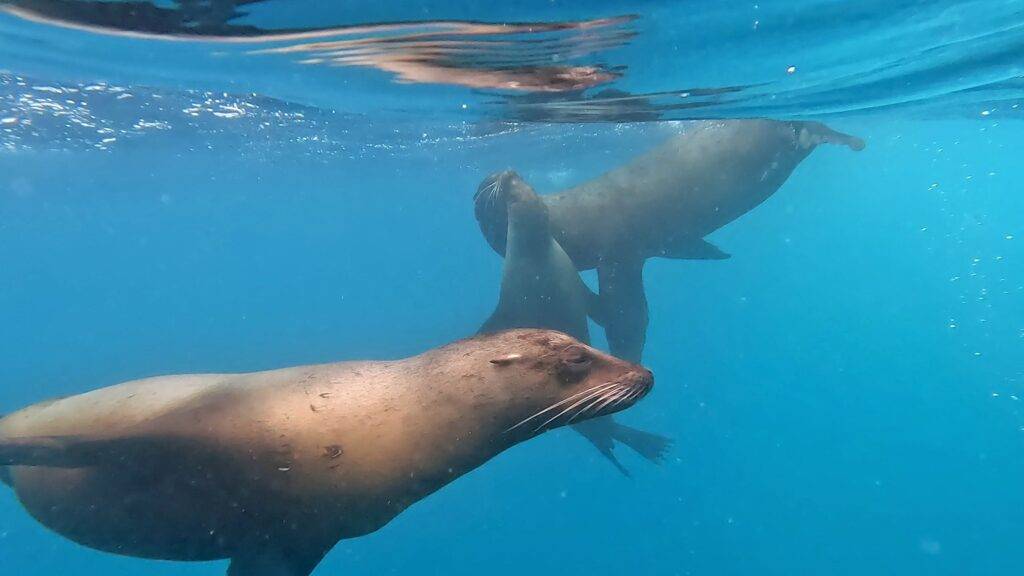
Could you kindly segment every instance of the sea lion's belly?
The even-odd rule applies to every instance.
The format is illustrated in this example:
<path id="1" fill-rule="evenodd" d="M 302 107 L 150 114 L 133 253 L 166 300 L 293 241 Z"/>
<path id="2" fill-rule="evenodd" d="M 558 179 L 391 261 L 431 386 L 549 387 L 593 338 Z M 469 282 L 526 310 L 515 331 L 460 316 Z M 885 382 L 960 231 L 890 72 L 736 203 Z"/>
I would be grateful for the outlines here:
<path id="1" fill-rule="evenodd" d="M 137 557 L 173 560 L 212 560 L 227 557 L 231 550 L 238 547 L 245 528 L 243 507 L 230 498 L 219 500 L 211 497 L 202 486 L 191 485 L 188 479 L 155 473 L 148 476 L 107 468 L 66 469 L 14 467 L 11 474 L 16 494 L 26 510 L 42 524 L 57 533 L 80 544 L 103 551 Z"/>

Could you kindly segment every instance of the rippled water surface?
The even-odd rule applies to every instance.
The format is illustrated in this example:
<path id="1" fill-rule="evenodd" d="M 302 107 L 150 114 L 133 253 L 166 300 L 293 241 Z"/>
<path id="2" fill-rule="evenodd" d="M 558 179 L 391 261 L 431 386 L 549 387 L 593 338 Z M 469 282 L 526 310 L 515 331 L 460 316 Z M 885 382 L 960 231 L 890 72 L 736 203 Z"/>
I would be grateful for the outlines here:
<path id="1" fill-rule="evenodd" d="M 998 0 L 733 2 L 426 2 L 5 0 L 0 12 L 0 412 L 130 379 L 168 373 L 248 371 L 339 360 L 400 358 L 471 335 L 495 308 L 503 266 L 474 221 L 473 195 L 485 175 L 511 167 L 542 194 L 559 192 L 614 168 L 709 119 L 815 120 L 866 141 L 864 151 L 820 145 L 767 202 L 705 238 L 732 257 L 717 261 L 652 258 L 644 270 L 650 321 L 643 361 L 657 376 L 655 392 L 622 414 L 621 421 L 671 437 L 675 445 L 661 466 L 618 450 L 632 477 L 622 476 L 577 435 L 562 429 L 516 447 L 415 505 L 377 533 L 339 543 L 314 574 L 861 574 L 982 575 L 1019 573 L 1024 504 L 1024 229 L 1020 153 L 1024 146 L 1024 2 Z M 224 562 L 185 564 L 132 559 L 79 547 L 42 528 L 0 485 L 0 570 L 13 574 L 223 574 Z M 606 347 L 602 330 L 591 324 L 595 346 Z"/>

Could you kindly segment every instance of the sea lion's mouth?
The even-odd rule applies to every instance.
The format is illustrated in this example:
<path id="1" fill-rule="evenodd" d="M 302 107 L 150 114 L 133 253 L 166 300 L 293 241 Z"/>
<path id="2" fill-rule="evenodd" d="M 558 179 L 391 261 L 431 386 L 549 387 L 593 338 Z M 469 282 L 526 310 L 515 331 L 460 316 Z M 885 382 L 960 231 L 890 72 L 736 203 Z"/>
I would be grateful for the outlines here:
<path id="1" fill-rule="evenodd" d="M 609 415 L 630 407 L 649 393 L 653 386 L 653 374 L 648 370 L 642 368 L 628 373 L 613 381 L 594 385 L 572 395 L 536 413 L 507 429 L 506 433 L 522 428 L 530 428 L 532 433 L 536 433 L 596 417 Z"/>

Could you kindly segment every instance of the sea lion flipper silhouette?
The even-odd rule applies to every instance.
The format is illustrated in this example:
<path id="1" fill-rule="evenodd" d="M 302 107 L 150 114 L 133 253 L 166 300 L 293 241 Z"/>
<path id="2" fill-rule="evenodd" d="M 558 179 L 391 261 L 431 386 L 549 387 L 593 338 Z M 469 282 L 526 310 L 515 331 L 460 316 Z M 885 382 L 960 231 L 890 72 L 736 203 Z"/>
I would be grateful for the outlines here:
<path id="1" fill-rule="evenodd" d="M 614 439 L 629 447 L 646 459 L 656 464 L 662 464 L 673 444 L 673 440 L 667 437 L 655 434 L 625 425 L 613 420 L 611 416 L 605 420 L 611 420 L 615 427 L 613 434 Z"/>
<path id="2" fill-rule="evenodd" d="M 614 452 L 615 442 L 614 430 L 617 425 L 610 417 L 597 420 L 592 420 L 574 425 L 573 429 L 588 441 L 621 473 L 628 478 L 632 477 L 629 471 L 618 459 Z"/>
<path id="3" fill-rule="evenodd" d="M 677 241 L 668 244 L 659 255 L 663 257 L 673 259 L 696 260 L 721 260 L 728 259 L 732 256 L 708 241 L 700 238 L 684 237 L 680 237 Z"/>
<path id="4" fill-rule="evenodd" d="M 230 561 L 226 576 L 307 576 L 312 573 L 331 546 L 309 546 L 309 551 L 283 550 L 271 544 L 265 544 L 255 545 L 251 554 L 235 556 Z"/>
<path id="5" fill-rule="evenodd" d="M 819 122 L 808 121 L 800 123 L 793 123 L 797 131 L 797 140 L 804 148 L 812 148 L 821 144 L 829 144 L 845 146 L 854 151 L 862 151 L 865 147 L 864 139 L 837 131 Z"/>
<path id="6" fill-rule="evenodd" d="M 626 259 L 608 262 L 597 268 L 600 290 L 597 305 L 593 310 L 597 315 L 594 321 L 604 327 L 611 355 L 625 359 L 639 359 L 642 355 L 648 322 L 648 307 L 643 282 L 644 259 Z"/>

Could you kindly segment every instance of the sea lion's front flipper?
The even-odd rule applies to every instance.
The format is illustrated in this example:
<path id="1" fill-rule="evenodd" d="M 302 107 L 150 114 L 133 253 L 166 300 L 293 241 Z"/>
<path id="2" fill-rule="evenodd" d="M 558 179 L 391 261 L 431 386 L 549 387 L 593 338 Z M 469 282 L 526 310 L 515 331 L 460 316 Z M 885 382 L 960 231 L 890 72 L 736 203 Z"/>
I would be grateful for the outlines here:
<path id="1" fill-rule="evenodd" d="M 304 546 L 305 551 L 289 550 L 276 547 L 272 541 L 255 544 L 246 553 L 233 556 L 228 567 L 226 576 L 307 576 L 312 573 L 330 547 Z"/>
<path id="2" fill-rule="evenodd" d="M 643 283 L 643 258 L 605 263 L 598 267 L 599 297 L 596 308 L 591 311 L 591 316 L 602 320 L 611 355 L 633 362 L 640 362 L 645 341 L 648 322 L 648 308 Z"/>
<path id="3" fill-rule="evenodd" d="M 721 260 L 730 258 L 731 256 L 713 244 L 701 238 L 679 238 L 670 245 L 665 248 L 659 255 L 666 258 L 688 260 Z"/>

